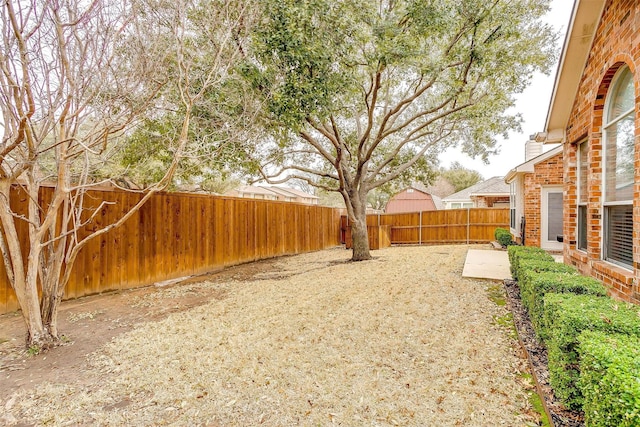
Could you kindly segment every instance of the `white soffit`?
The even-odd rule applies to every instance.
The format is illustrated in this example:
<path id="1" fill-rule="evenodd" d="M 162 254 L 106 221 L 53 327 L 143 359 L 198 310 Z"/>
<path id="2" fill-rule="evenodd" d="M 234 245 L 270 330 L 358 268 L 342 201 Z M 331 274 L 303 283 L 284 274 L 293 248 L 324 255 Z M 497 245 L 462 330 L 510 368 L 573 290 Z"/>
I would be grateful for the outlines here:
<path id="1" fill-rule="evenodd" d="M 535 172 L 535 165 L 541 162 L 545 161 L 554 156 L 564 151 L 562 145 L 557 145 L 556 147 L 552 148 L 536 157 L 529 160 L 517 166 L 508 173 L 505 177 L 505 182 L 508 183 L 512 182 L 518 174 L 531 173 Z"/>
<path id="2" fill-rule="evenodd" d="M 606 0 L 575 0 L 574 6 L 558 67 L 545 127 L 548 137 L 546 143 L 560 142 L 563 137 L 580 82 L 604 6 Z"/>

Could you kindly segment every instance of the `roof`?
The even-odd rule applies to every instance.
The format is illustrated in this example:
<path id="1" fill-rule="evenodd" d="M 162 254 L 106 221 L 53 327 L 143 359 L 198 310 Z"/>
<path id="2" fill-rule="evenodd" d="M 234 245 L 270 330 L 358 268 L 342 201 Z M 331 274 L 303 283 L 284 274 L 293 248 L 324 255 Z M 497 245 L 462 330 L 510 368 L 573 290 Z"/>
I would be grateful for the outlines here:
<path id="1" fill-rule="evenodd" d="M 530 173 L 534 173 L 534 166 L 539 163 L 545 161 L 554 156 L 562 152 L 563 147 L 562 144 L 558 144 L 557 146 L 517 166 L 513 169 L 508 172 L 504 179 L 505 182 L 508 183 L 512 181 L 519 174 Z"/>
<path id="2" fill-rule="evenodd" d="M 509 185 L 504 182 L 504 177 L 492 177 L 444 198 L 442 200 L 446 201 L 467 200 L 471 200 L 471 196 L 482 196 L 509 195 Z"/>
<path id="3" fill-rule="evenodd" d="M 416 200 L 414 199 L 396 199 L 396 195 L 397 196 L 401 194 L 410 189 L 412 189 L 424 194 L 430 197 L 434 205 L 436 210 L 444 210 L 444 204 L 441 198 L 429 192 L 424 184 L 416 182 L 411 185 L 394 194 L 390 198 L 387 202 L 387 207 L 391 201 L 406 200 Z"/>
<path id="4" fill-rule="evenodd" d="M 444 209 L 444 203 L 441 198 L 430 192 L 424 184 L 420 182 L 414 182 L 414 183 L 398 192 L 389 198 L 388 204 L 392 200 L 399 194 L 411 188 L 424 194 L 430 196 L 432 201 L 436 208 L 436 209 L 440 210 Z"/>
<path id="5" fill-rule="evenodd" d="M 554 143 L 561 142 L 564 138 L 565 131 L 581 79 L 602 13 L 606 0 L 575 0 L 573 10 L 559 63 L 546 121 L 544 135 L 540 135 L 545 143 Z"/>
<path id="6" fill-rule="evenodd" d="M 408 189 L 408 188 L 412 188 L 415 190 L 428 195 L 431 196 L 433 202 L 436 208 L 436 209 L 440 210 L 444 209 L 444 204 L 441 197 L 437 196 L 430 192 L 426 186 L 422 183 L 419 182 L 415 182 L 410 186 L 395 194 L 398 194 Z"/>
<path id="7" fill-rule="evenodd" d="M 432 199 L 437 210 L 443 210 L 444 208 L 444 204 L 443 200 L 439 197 L 435 195 L 431 194 Z"/>

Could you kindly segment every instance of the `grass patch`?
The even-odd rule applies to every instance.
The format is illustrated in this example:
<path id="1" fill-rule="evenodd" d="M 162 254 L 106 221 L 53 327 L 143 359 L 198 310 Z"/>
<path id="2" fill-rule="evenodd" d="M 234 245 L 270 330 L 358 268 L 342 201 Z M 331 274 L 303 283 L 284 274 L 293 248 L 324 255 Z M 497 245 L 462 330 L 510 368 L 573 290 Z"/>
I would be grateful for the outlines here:
<path id="1" fill-rule="evenodd" d="M 527 386 L 526 392 L 528 400 L 537 416 L 539 417 L 539 421 L 538 425 L 544 427 L 551 427 L 549 419 L 545 410 L 541 396 L 538 394 L 537 389 L 534 384 L 533 376 L 528 373 L 523 373 L 519 376 L 526 382 Z"/>
<path id="2" fill-rule="evenodd" d="M 504 290 L 502 285 L 495 285 L 488 288 L 487 293 L 488 291 L 488 298 L 498 306 L 506 306 L 506 299 Z"/>
<path id="3" fill-rule="evenodd" d="M 516 328 L 513 317 L 513 314 L 510 312 L 500 316 L 493 316 L 493 320 L 495 324 L 505 328 L 508 332 L 508 336 L 513 339 L 517 339 L 518 337 Z"/>

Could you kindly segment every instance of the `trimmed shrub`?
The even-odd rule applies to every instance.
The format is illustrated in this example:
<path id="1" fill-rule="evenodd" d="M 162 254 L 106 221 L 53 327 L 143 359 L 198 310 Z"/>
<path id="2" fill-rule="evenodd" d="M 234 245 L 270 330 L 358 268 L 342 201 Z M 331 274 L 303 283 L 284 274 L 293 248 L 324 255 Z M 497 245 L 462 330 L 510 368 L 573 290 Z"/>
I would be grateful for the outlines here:
<path id="1" fill-rule="evenodd" d="M 628 427 L 640 425 L 640 338 L 617 334 L 608 334 L 600 332 L 586 331 L 579 336 L 580 377 L 578 382 L 578 386 L 584 397 L 584 408 L 586 425 L 602 427 Z"/>
<path id="2" fill-rule="evenodd" d="M 550 381 L 555 393 L 567 407 L 574 409 L 580 409 L 583 402 L 583 396 L 577 386 L 579 371 L 577 348 L 579 334 L 588 330 L 612 333 L 621 333 L 640 337 L 640 307 L 617 301 L 607 297 L 601 297 L 589 295 L 582 295 L 547 293 L 544 298 L 542 327 L 548 338 L 546 342 L 548 350 Z"/>
<path id="3" fill-rule="evenodd" d="M 513 279 L 518 280 L 519 266 L 520 261 L 527 259 L 532 260 L 546 261 L 553 262 L 554 258 L 542 249 L 537 247 L 515 246 L 508 246 L 508 255 L 510 263 L 510 268 Z"/>
<path id="4" fill-rule="evenodd" d="M 525 304 L 523 293 L 525 293 L 529 287 L 527 282 L 532 275 L 543 272 L 550 272 L 563 273 L 576 275 L 579 273 L 575 267 L 563 263 L 559 263 L 552 260 L 544 260 L 527 258 L 523 258 L 518 263 L 518 270 L 516 273 L 518 277 L 521 295 Z"/>
<path id="5" fill-rule="evenodd" d="M 523 261 L 521 265 L 522 269 L 521 273 L 522 277 L 519 283 L 520 287 L 520 293 L 523 304 L 527 309 L 533 326 L 538 336 L 543 340 L 548 340 L 548 334 L 543 325 L 543 306 L 544 296 L 548 293 L 567 293 L 600 296 L 607 296 L 607 288 L 597 280 L 593 278 L 577 274 L 577 270 L 571 266 L 565 264 L 534 261 Z"/>
<path id="6" fill-rule="evenodd" d="M 496 241 L 502 245 L 504 248 L 513 244 L 512 236 L 509 230 L 504 228 L 496 228 L 494 234 Z"/>

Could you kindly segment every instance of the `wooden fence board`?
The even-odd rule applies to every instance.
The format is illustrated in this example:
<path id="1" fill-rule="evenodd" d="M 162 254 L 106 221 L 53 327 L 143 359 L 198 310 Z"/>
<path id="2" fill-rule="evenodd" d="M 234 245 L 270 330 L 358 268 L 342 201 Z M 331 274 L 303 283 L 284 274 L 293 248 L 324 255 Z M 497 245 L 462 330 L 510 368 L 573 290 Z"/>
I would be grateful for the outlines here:
<path id="1" fill-rule="evenodd" d="M 379 224 L 391 227 L 391 244 L 427 244 L 484 243 L 494 240 L 494 232 L 496 227 L 509 228 L 509 208 L 473 208 L 466 209 L 445 210 L 390 214 L 375 214 L 367 216 L 368 229 Z M 340 222 L 341 233 L 344 233 L 348 226 L 347 217 L 343 216 Z"/>
<path id="2" fill-rule="evenodd" d="M 269 201 L 177 193 L 161 193 L 155 195 L 121 227 L 94 239 L 80 251 L 65 293 L 65 299 L 108 291 L 147 285 L 156 282 L 220 269 L 226 266 L 254 260 L 332 247 L 340 244 L 340 218 L 337 210 L 330 208 Z M 92 231 L 114 222 L 141 198 L 140 194 L 115 191 L 95 191 L 87 194 L 85 216 L 89 216 L 100 206 L 99 211 L 93 221 L 80 230 L 80 235 L 85 236 Z M 7 280 L 4 265 L 0 264 L 0 314 L 19 309 L 13 290 Z M 25 214 L 28 199 L 22 191 L 13 191 L 11 204 Z M 24 221 L 18 221 L 17 226 L 22 246 L 28 242 L 28 227 Z M 51 188 L 43 188 L 41 192 L 41 205 L 50 200 Z M 115 203 L 100 207 L 102 200 Z"/>

